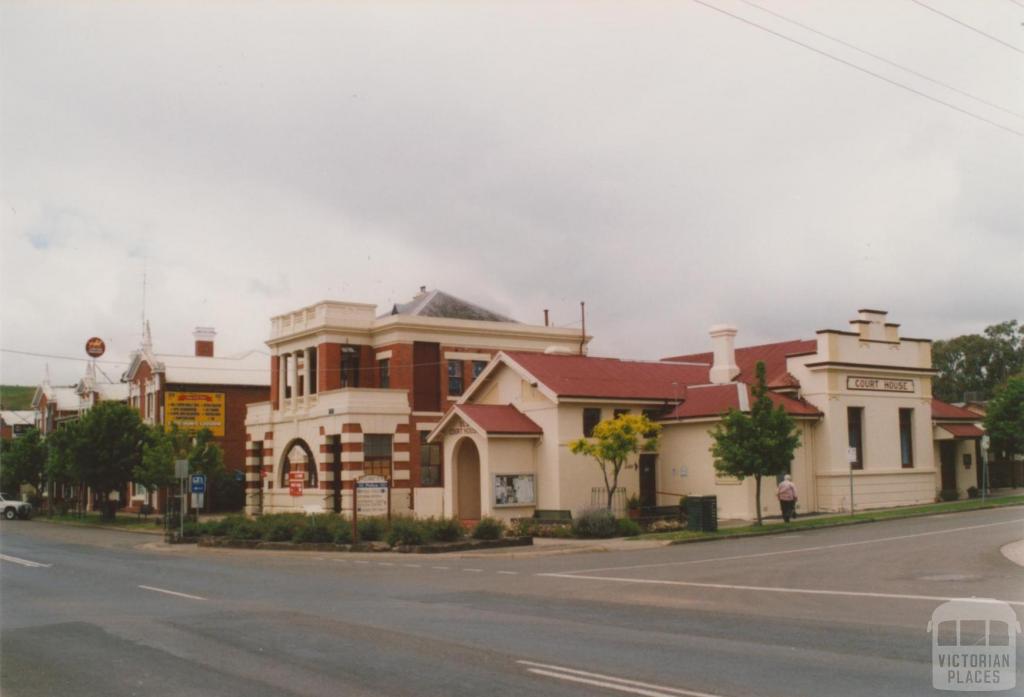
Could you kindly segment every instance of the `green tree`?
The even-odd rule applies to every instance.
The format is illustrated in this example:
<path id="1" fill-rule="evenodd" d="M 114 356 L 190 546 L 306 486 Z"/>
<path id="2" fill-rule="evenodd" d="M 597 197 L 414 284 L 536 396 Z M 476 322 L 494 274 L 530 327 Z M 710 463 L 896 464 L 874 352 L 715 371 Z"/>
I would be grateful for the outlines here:
<path id="1" fill-rule="evenodd" d="M 988 404 L 984 424 L 990 440 L 991 450 L 1007 460 L 1012 459 L 1016 456 L 1024 454 L 1024 373 L 1008 380 L 1006 384 Z"/>
<path id="2" fill-rule="evenodd" d="M 47 458 L 47 449 L 38 430 L 33 428 L 12 441 L 0 461 L 0 485 L 3 491 L 18 495 L 21 485 L 28 484 L 39 494 L 42 489 Z"/>
<path id="3" fill-rule="evenodd" d="M 961 335 L 948 340 L 937 340 L 932 347 L 933 366 L 938 372 L 933 381 L 933 393 L 940 399 L 947 401 L 962 401 L 968 393 L 974 393 L 982 400 L 991 398 L 997 389 L 1013 375 L 1024 370 L 1024 327 L 1014 319 L 987 327 L 982 334 Z"/>
<path id="4" fill-rule="evenodd" d="M 775 407 L 769 398 L 766 383 L 764 363 L 759 361 L 756 366 L 756 383 L 751 387 L 753 402 L 749 414 L 731 408 L 711 433 L 714 441 L 710 449 L 715 459 L 714 466 L 721 474 L 735 477 L 741 481 L 747 477 L 754 477 L 756 485 L 757 525 L 762 525 L 761 494 L 762 478 L 766 476 L 777 476 L 787 471 L 800 440 L 794 419 L 781 406 Z"/>
<path id="5" fill-rule="evenodd" d="M 208 429 L 202 429 L 195 434 L 188 456 L 190 472 L 205 475 L 207 480 L 206 509 L 211 510 L 214 504 L 214 498 L 225 492 L 230 484 L 230 477 L 224 465 L 223 458 L 223 452 L 214 440 L 212 432 Z"/>
<path id="6" fill-rule="evenodd" d="M 73 421 L 64 424 L 46 438 L 47 452 L 47 460 L 45 466 L 45 475 L 50 493 L 50 502 L 51 510 L 56 501 L 57 489 L 67 485 L 77 485 L 79 489 L 79 496 L 84 495 L 84 487 L 82 483 L 82 474 L 77 461 L 77 454 L 84 446 L 80 443 L 81 437 L 80 421 Z"/>
<path id="7" fill-rule="evenodd" d="M 141 422 L 138 412 L 125 404 L 114 402 L 104 402 L 89 410 L 78 422 L 78 435 L 73 445 L 74 459 L 83 483 L 106 500 L 110 492 L 118 489 L 132 481 L 134 469 L 141 463 L 144 445 L 148 438 L 147 427 Z M 104 507 L 104 517 L 112 517 L 116 514 L 112 507 Z"/>
<path id="8" fill-rule="evenodd" d="M 623 414 L 615 418 L 602 421 L 595 426 L 592 438 L 581 438 L 569 443 L 571 453 L 591 456 L 601 469 L 607 494 L 607 509 L 612 510 L 613 498 L 621 471 L 631 458 L 644 451 L 656 451 L 658 446 L 658 434 L 662 427 L 652 422 L 645 415 Z"/>
<path id="9" fill-rule="evenodd" d="M 149 428 L 143 447 L 141 460 L 133 469 L 132 478 L 135 483 L 146 487 L 147 496 L 175 483 L 174 464 L 176 460 L 186 458 L 191 448 L 191 435 L 181 430 L 174 424 L 171 429 L 166 431 L 160 426 L 153 426 Z"/>

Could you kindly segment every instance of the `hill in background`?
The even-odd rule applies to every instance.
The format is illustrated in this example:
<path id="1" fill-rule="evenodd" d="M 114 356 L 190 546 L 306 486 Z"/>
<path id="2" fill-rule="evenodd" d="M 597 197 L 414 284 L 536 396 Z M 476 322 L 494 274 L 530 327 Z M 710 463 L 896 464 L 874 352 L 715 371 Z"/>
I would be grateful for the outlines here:
<path id="1" fill-rule="evenodd" d="M 32 410 L 32 401 L 35 391 L 35 386 L 0 385 L 0 409 L 5 410 Z"/>

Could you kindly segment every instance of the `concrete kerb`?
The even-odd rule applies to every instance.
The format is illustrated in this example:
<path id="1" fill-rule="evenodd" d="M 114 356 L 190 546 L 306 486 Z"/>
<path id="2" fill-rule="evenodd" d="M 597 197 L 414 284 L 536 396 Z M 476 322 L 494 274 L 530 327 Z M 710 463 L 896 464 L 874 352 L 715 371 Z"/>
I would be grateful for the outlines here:
<path id="1" fill-rule="evenodd" d="M 163 536 L 165 531 L 161 528 L 156 528 L 154 524 L 154 530 L 146 530 L 125 528 L 115 525 L 106 525 L 90 523 L 82 523 L 71 521 L 57 521 L 48 519 L 44 517 L 35 517 L 30 519 L 34 522 L 41 522 L 56 525 L 63 525 L 82 528 L 88 528 L 119 532 L 149 535 L 154 535 Z"/>

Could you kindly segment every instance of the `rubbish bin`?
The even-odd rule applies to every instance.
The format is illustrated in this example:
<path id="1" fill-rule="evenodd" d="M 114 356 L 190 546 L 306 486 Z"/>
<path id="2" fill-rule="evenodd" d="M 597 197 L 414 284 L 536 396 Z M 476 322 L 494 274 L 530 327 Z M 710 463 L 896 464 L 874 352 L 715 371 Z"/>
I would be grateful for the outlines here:
<path id="1" fill-rule="evenodd" d="M 687 529 L 690 531 L 702 531 L 704 509 L 701 496 L 692 496 L 687 496 L 685 505 L 687 520 Z"/>
<path id="2" fill-rule="evenodd" d="M 705 532 L 714 532 L 718 530 L 717 509 L 717 497 L 713 495 L 710 495 L 701 497 L 701 530 Z"/>

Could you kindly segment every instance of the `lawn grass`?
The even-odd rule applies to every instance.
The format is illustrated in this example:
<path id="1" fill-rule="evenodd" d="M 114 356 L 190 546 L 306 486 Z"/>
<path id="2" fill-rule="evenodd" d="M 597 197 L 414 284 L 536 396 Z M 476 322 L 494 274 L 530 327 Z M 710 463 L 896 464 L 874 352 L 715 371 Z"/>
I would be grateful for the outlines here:
<path id="1" fill-rule="evenodd" d="M 852 515 L 827 515 L 802 518 L 787 524 L 783 522 L 727 528 L 722 528 L 712 533 L 686 530 L 670 532 L 645 534 L 633 539 L 646 539 L 667 540 L 677 543 L 783 533 L 787 532 L 840 526 L 895 519 L 927 516 L 945 513 L 1024 505 L 1024 495 L 1017 495 L 984 500 L 974 499 L 864 512 Z"/>
<path id="2" fill-rule="evenodd" d="M 44 512 L 34 516 L 35 520 L 62 524 L 94 527 L 103 527 L 122 530 L 162 533 L 163 528 L 155 523 L 156 517 L 151 516 L 148 520 L 131 513 L 118 514 L 114 521 L 103 520 L 99 513 L 92 512 L 81 515 L 70 513 L 62 515 L 47 516 Z"/>
<path id="3" fill-rule="evenodd" d="M 32 386 L 4 385 L 0 385 L 0 407 L 4 410 L 32 410 L 32 400 L 34 396 L 36 387 Z"/>

